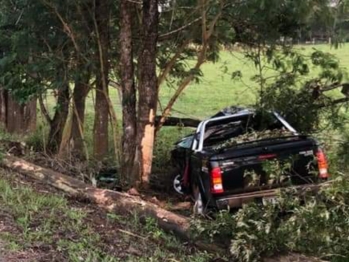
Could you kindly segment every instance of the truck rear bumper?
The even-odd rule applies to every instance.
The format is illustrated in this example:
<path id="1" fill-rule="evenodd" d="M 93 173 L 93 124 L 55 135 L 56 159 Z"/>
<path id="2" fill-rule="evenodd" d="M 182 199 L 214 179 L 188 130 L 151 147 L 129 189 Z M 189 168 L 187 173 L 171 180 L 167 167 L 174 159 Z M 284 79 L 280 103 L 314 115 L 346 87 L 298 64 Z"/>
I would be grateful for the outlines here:
<path id="1" fill-rule="evenodd" d="M 221 197 L 216 199 L 216 205 L 218 209 L 224 209 L 228 207 L 233 208 L 240 207 L 244 204 L 251 202 L 258 199 L 269 198 L 275 197 L 275 196 L 279 195 L 281 188 L 276 188 L 278 189 L 273 189 L 257 191 L 253 192 L 239 194 Z M 287 190 L 291 190 L 296 194 L 300 195 L 310 191 L 315 191 L 319 190 L 323 186 L 329 185 L 330 181 L 319 184 L 310 184 L 298 186 L 288 187 Z M 285 189 L 287 188 L 282 188 Z"/>

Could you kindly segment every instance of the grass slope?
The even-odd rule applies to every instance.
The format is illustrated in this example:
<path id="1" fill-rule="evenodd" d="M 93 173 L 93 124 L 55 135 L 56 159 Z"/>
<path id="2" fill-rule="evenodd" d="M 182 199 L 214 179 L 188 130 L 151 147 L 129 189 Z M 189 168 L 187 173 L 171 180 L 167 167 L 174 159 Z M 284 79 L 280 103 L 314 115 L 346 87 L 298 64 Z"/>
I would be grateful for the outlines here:
<path id="1" fill-rule="evenodd" d="M 184 246 L 173 236 L 165 233 L 157 227 L 154 221 L 147 218 L 144 224 L 140 222 L 140 217 L 135 213 L 118 216 L 106 213 L 89 203 L 81 203 L 73 199 L 68 199 L 58 192 L 45 185 L 26 180 L 22 177 L 15 178 L 20 175 L 0 169 L 0 261 L 20 261 L 24 262 L 55 261 L 115 262 L 120 261 L 185 261 L 202 262 L 209 261 L 210 257 L 207 253 L 196 252 L 189 246 Z"/>

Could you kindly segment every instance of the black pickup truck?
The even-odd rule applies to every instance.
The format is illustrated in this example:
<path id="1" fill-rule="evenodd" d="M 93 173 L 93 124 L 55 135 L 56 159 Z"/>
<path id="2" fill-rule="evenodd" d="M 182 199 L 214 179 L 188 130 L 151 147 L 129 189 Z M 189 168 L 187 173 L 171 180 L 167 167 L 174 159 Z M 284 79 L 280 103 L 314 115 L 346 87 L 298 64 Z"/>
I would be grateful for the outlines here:
<path id="1" fill-rule="evenodd" d="M 223 111 L 211 118 L 201 122 L 198 126 L 195 133 L 184 138 L 175 144 L 175 148 L 172 152 L 172 162 L 176 168 L 173 184 L 176 191 L 183 194 L 191 194 L 195 200 L 194 213 L 204 213 L 209 209 L 223 209 L 228 207 L 238 207 L 246 202 L 258 199 L 265 201 L 272 201 L 277 193 L 277 188 L 285 187 L 304 188 L 314 188 L 321 182 L 329 177 L 326 157 L 316 141 L 310 137 L 300 134 L 285 121 L 281 116 L 274 112 L 257 111 L 252 109 L 240 109 L 233 112 Z"/>

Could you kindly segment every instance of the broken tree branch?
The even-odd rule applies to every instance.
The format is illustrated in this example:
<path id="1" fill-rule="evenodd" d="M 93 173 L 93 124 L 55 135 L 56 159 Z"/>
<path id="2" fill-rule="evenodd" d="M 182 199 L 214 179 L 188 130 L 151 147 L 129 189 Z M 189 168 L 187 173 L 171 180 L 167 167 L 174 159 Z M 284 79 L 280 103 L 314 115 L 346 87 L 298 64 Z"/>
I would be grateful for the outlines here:
<path id="1" fill-rule="evenodd" d="M 201 121 L 202 120 L 187 118 L 168 117 L 167 117 L 165 121 L 162 125 L 165 126 L 174 126 L 191 127 L 197 127 Z M 161 116 L 156 116 L 155 121 L 156 125 L 158 125 L 159 124 L 161 120 Z"/>

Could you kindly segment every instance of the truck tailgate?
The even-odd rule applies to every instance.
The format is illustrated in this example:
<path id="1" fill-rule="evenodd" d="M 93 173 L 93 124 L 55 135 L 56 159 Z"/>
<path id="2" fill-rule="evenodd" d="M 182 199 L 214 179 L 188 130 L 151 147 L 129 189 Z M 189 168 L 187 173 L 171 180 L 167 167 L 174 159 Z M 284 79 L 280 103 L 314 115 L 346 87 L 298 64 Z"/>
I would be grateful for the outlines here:
<path id="1" fill-rule="evenodd" d="M 271 141 L 268 140 L 250 144 L 242 145 L 238 147 L 229 149 L 211 156 L 211 165 L 221 167 L 224 194 L 236 194 L 271 188 L 295 185 L 301 185 L 315 182 L 318 176 L 316 172 L 314 154 L 316 154 L 317 147 L 315 141 L 311 139 L 302 137 L 295 137 L 293 138 L 288 138 Z"/>

